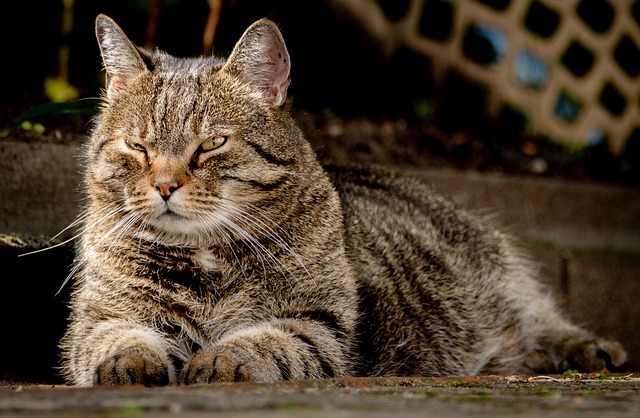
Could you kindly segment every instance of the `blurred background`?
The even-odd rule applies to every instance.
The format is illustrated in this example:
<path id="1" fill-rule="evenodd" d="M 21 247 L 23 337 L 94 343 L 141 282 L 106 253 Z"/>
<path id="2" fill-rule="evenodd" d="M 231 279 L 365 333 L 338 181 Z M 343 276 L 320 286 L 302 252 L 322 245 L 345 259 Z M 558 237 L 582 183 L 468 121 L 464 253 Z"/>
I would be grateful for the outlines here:
<path id="1" fill-rule="evenodd" d="M 159 48 L 177 56 L 208 54 L 225 57 L 248 25 L 265 16 L 279 23 L 293 60 L 290 105 L 322 157 L 417 166 L 449 166 L 586 180 L 592 179 L 638 184 L 640 177 L 640 0 L 381 0 L 31 0 L 4 2 L 0 5 L 2 62 L 0 136 L 37 141 L 81 141 L 96 102 L 85 99 L 98 97 L 104 76 L 93 28 L 95 16 L 102 12 L 114 18 L 135 44 Z"/>

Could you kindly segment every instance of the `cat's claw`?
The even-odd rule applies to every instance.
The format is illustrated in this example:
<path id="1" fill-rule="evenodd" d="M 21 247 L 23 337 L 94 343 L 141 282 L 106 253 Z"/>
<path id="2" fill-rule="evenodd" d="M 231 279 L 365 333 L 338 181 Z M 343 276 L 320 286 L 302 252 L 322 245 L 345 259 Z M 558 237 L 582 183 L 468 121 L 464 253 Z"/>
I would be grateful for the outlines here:
<path id="1" fill-rule="evenodd" d="M 169 384 L 169 369 L 158 356 L 148 352 L 131 348 L 131 349 L 122 350 L 108 358 L 98 366 L 94 376 L 94 385 L 114 385 L 137 384 L 148 386 L 163 386 Z"/>
<path id="2" fill-rule="evenodd" d="M 189 363 L 185 365 L 180 376 L 179 381 L 183 384 L 203 384 L 217 382 L 231 382 L 252 381 L 251 374 L 246 366 L 241 362 L 229 355 L 209 352 L 204 352 L 195 355 Z"/>

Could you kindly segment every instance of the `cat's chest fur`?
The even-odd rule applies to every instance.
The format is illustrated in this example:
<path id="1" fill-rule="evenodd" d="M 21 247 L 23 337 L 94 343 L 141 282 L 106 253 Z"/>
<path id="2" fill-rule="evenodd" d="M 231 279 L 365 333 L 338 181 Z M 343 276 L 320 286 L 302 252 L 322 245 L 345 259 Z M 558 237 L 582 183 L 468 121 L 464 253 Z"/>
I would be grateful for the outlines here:
<path id="1" fill-rule="evenodd" d="M 125 254 L 120 254 L 121 260 L 113 266 L 121 276 L 142 283 L 153 283 L 166 298 L 172 298 L 178 301 L 194 301 L 202 299 L 209 303 L 220 303 L 231 295 L 261 287 L 261 280 L 260 275 L 253 271 L 247 271 L 234 257 L 226 256 L 226 253 L 212 248 L 180 248 L 164 247 L 160 245 L 152 245 L 145 249 L 141 248 L 132 249 Z"/>
<path id="2" fill-rule="evenodd" d="M 129 251 L 127 255 L 120 255 L 120 262 L 107 268 L 102 263 L 102 274 L 96 273 L 92 283 L 102 287 L 102 303 L 115 311 L 125 307 L 119 306 L 120 300 L 128 301 L 132 314 L 156 325 L 158 329 L 173 336 L 185 346 L 202 345 L 222 335 L 229 330 L 266 315 L 263 308 L 274 304 L 265 295 L 270 295 L 263 287 L 266 282 L 247 272 L 241 270 L 237 264 L 221 258 L 211 249 L 164 249 L 154 246 L 152 250 Z M 112 283 L 115 276 L 120 283 Z M 124 289 L 119 295 L 117 289 Z M 259 300 L 255 295 L 263 295 Z"/>
<path id="3" fill-rule="evenodd" d="M 223 266 L 222 260 L 212 252 L 202 249 L 194 251 L 194 252 L 191 258 L 192 263 L 203 272 L 207 273 L 212 272 L 220 272 Z"/>

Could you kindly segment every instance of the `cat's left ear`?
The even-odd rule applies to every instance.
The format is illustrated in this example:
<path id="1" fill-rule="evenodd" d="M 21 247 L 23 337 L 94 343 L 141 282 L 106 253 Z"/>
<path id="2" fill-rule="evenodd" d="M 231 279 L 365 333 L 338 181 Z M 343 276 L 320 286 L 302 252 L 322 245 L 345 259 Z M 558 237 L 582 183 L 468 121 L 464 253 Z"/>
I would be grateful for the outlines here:
<path id="1" fill-rule="evenodd" d="M 104 65 L 106 72 L 106 83 L 107 96 L 111 97 L 119 91 L 125 88 L 131 81 L 142 73 L 147 71 L 147 67 L 136 47 L 133 44 L 127 37 L 119 26 L 110 18 L 101 14 L 96 19 L 96 34 L 101 52 Z"/>
<path id="2" fill-rule="evenodd" d="M 272 106 L 279 107 L 285 102 L 287 95 L 287 89 L 290 83 L 290 58 L 284 41 L 280 31 L 275 23 L 266 19 L 262 19 L 251 25 L 245 32 L 234 48 L 225 65 L 225 70 L 241 77 L 261 89 Z"/>

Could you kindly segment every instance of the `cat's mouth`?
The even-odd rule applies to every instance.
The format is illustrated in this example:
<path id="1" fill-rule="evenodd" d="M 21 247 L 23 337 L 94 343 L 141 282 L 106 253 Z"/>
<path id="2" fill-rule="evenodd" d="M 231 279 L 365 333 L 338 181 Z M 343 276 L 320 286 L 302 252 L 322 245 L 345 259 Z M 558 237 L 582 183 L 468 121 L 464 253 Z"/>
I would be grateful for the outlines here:
<path id="1" fill-rule="evenodd" d="M 154 218 L 161 221 L 165 222 L 172 219 L 179 220 L 184 220 L 188 218 L 182 214 L 180 208 L 176 208 L 176 204 L 171 204 L 171 202 L 166 201 L 161 204 L 156 206 L 154 211 L 150 215 Z"/>
<path id="2" fill-rule="evenodd" d="M 153 219 L 149 221 L 152 224 L 168 233 L 188 234 L 194 232 L 194 228 L 193 221 L 188 217 L 178 212 L 167 207 L 160 213 L 155 215 Z"/>
<path id="3" fill-rule="evenodd" d="M 194 221 L 192 214 L 178 202 L 171 202 L 170 200 L 155 205 L 146 218 L 147 223 L 155 227 L 168 233 L 187 234 L 194 233 L 198 228 L 198 223 Z"/>
<path id="4" fill-rule="evenodd" d="M 160 218 L 164 220 L 169 219 L 187 219 L 186 217 L 172 210 L 168 207 L 166 207 L 164 212 L 159 215 L 159 219 Z"/>

